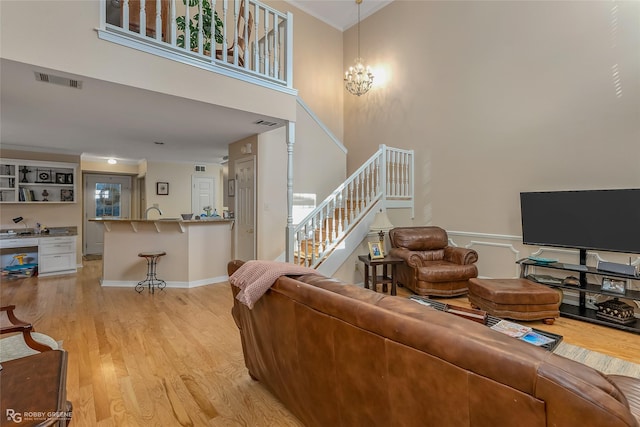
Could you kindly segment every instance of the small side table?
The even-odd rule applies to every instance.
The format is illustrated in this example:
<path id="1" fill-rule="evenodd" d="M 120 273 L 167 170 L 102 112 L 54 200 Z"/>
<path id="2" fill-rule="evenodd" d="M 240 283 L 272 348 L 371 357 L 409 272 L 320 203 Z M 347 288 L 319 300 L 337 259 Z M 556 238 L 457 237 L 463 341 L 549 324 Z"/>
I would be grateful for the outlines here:
<path id="1" fill-rule="evenodd" d="M 359 255 L 358 257 L 364 264 L 365 269 L 364 274 L 364 287 L 369 290 L 369 285 L 371 282 L 371 287 L 374 292 L 377 292 L 377 284 L 380 283 L 383 285 L 383 292 L 387 292 L 387 284 L 391 282 L 391 295 L 397 295 L 396 265 L 404 263 L 404 259 L 388 256 L 388 255 L 380 259 L 370 259 L 369 255 Z M 377 275 L 377 266 L 382 265 L 382 276 Z M 388 265 L 391 265 L 391 276 L 388 275 Z"/>
<path id="2" fill-rule="evenodd" d="M 0 374 L 0 383 L 3 392 L 0 398 L 0 408 L 2 412 L 0 419 L 0 426 L 5 427 L 18 426 L 22 427 L 58 425 L 64 427 L 70 422 L 72 415 L 72 405 L 66 398 L 67 352 L 60 350 L 49 350 L 41 353 L 4 362 Z"/>

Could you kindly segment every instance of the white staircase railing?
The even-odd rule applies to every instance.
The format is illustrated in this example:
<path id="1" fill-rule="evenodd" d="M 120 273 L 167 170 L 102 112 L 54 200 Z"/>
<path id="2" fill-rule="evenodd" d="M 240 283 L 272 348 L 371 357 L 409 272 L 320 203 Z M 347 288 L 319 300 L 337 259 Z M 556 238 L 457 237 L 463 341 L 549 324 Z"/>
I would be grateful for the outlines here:
<path id="1" fill-rule="evenodd" d="M 243 73 L 248 76 L 262 79 L 276 86 L 292 88 L 292 60 L 293 14 L 282 13 L 259 1 L 249 0 L 101 0 L 101 27 L 98 33 L 101 38 L 179 61 L 196 64 L 214 71 L 220 71 L 225 68 Z"/>
<path id="2" fill-rule="evenodd" d="M 303 220 L 289 229 L 286 261 L 316 268 L 334 251 L 352 229 L 379 200 L 386 206 L 394 207 L 413 206 L 413 162 L 414 156 L 413 151 L 387 147 L 382 144 L 378 151 L 371 157 Z"/>

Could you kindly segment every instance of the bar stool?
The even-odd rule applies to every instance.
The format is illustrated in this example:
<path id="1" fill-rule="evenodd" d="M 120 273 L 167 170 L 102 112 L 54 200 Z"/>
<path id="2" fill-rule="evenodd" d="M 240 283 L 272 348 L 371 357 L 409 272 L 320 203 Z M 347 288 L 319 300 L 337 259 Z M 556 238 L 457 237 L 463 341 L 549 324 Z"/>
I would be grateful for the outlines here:
<path id="1" fill-rule="evenodd" d="M 166 252 L 162 251 L 154 251 L 150 252 L 140 252 L 138 256 L 146 259 L 147 265 L 147 272 L 146 279 L 141 281 L 135 286 L 135 290 L 139 293 L 141 293 L 146 284 L 150 292 L 153 293 L 156 286 L 161 290 L 166 287 L 166 282 L 157 278 L 156 275 L 156 264 L 159 257 L 166 255 Z"/>

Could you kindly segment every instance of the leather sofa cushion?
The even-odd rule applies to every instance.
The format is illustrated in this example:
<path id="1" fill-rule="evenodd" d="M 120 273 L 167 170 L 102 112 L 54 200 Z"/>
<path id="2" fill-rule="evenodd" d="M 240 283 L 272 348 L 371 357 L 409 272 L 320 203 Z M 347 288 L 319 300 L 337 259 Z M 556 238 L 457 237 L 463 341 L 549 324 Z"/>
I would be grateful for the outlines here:
<path id="1" fill-rule="evenodd" d="M 617 389 L 619 389 L 627 399 L 630 409 L 638 424 L 640 425 L 640 379 L 636 379 L 631 377 L 619 375 L 607 375 L 608 379 L 616 385 Z"/>
<path id="2" fill-rule="evenodd" d="M 414 251 L 423 251 L 443 248 L 448 245 L 448 237 L 446 231 L 439 227 L 431 226 L 433 227 L 397 227 L 392 230 L 393 234 L 392 241 L 395 247 L 402 247 Z"/>
<path id="3" fill-rule="evenodd" d="M 460 280 L 465 280 L 477 276 L 477 267 L 473 264 L 467 264 L 463 265 L 455 264 L 445 261 L 428 261 L 423 263 L 423 266 L 417 269 L 417 279 L 422 281 L 431 282 L 446 282 Z"/>

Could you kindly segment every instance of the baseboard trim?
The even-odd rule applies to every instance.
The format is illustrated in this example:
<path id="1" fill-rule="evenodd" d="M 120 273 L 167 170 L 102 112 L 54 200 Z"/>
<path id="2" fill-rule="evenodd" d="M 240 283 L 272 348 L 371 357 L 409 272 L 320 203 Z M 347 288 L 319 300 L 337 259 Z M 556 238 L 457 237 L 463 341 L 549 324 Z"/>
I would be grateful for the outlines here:
<path id="1" fill-rule="evenodd" d="M 193 288 L 213 284 L 222 283 L 228 281 L 228 276 L 222 276 L 192 281 L 166 281 L 166 288 Z M 100 282 L 101 286 L 106 287 L 125 287 L 134 288 L 138 283 L 138 281 L 129 281 L 107 280 L 101 279 Z"/>

